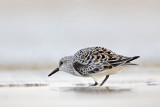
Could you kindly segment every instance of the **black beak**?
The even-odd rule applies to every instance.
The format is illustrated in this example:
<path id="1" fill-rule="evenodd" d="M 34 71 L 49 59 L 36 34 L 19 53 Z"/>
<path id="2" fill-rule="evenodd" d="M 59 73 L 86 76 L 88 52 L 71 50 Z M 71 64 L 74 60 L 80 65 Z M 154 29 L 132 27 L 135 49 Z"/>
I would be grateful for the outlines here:
<path id="1" fill-rule="evenodd" d="M 59 71 L 59 68 L 57 68 L 49 74 L 48 77 L 55 73 Z"/>

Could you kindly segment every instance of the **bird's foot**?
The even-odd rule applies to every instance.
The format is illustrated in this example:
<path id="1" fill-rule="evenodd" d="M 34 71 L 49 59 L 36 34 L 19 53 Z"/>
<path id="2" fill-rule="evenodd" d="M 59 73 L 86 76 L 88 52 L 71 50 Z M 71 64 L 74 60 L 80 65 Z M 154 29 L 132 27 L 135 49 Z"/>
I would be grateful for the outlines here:
<path id="1" fill-rule="evenodd" d="M 97 86 L 98 84 L 98 82 L 94 82 L 96 83 L 89 85 L 92 86 Z"/>

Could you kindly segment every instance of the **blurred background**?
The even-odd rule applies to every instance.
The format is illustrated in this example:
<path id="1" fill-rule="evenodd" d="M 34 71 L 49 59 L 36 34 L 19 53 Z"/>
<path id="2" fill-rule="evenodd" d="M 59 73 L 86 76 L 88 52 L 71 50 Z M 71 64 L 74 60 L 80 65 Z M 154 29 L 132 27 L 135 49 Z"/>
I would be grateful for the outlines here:
<path id="1" fill-rule="evenodd" d="M 45 104 L 49 106 L 59 105 L 58 100 L 64 101 L 63 105 L 69 104 L 73 101 L 78 103 L 79 100 L 83 102 L 89 102 L 85 105 L 90 105 L 95 106 L 100 103 L 102 105 L 124 106 L 123 100 L 129 101 L 126 105 L 131 106 L 136 101 L 137 106 L 143 106 L 147 107 L 152 106 L 156 107 L 160 104 L 158 100 L 160 97 L 159 87 L 160 83 L 160 9 L 160 0 L 0 0 L 0 88 L 0 94 L 1 106 L 5 107 L 8 106 L 31 106 L 37 102 L 45 102 L 42 104 L 37 104 L 38 107 L 45 105 Z M 101 89 L 89 88 L 85 89 L 69 88 L 63 88 L 69 86 L 74 87 L 75 84 L 80 83 L 88 84 L 88 82 L 92 83 L 93 79 L 84 79 L 76 77 L 60 72 L 49 78 L 47 76 L 58 64 L 58 62 L 62 57 L 72 55 L 80 49 L 93 46 L 103 46 L 119 54 L 129 56 L 134 56 L 138 55 L 142 57 L 135 62 L 140 64 L 139 66 L 125 71 L 109 79 L 107 85 L 117 87 L 99 88 Z M 83 93 L 91 93 L 95 91 L 94 95 L 100 95 L 92 101 L 93 96 L 83 96 Z M 24 104 L 26 100 L 28 100 L 32 103 Z M 14 87 L 13 91 L 8 87 Z M 68 93 L 64 92 L 64 89 L 70 92 Z M 78 106 L 84 106 L 82 103 Z M 62 88 L 54 88 L 56 87 L 64 87 Z M 117 104 L 113 102 L 117 100 Z M 28 86 L 30 90 L 28 93 Z M 38 86 L 45 86 L 43 87 L 37 87 Z M 85 101 L 80 98 L 86 99 Z M 134 96 L 133 93 L 137 93 Z M 124 98 L 123 95 L 127 95 Z M 69 99 L 66 101 L 66 97 Z M 66 102 L 69 100 L 70 103 Z M 126 87 L 122 89 L 121 87 Z"/>
<path id="2" fill-rule="evenodd" d="M 0 0 L 0 64 L 6 64 L 39 63 L 57 63 L 61 57 L 68 55 L 72 55 L 80 49 L 93 46 L 103 46 L 112 50 L 117 53 L 129 56 L 140 55 L 142 60 L 150 60 L 154 61 L 159 62 L 160 58 L 160 5 L 160 0 L 93 0 L 28 0 Z"/>

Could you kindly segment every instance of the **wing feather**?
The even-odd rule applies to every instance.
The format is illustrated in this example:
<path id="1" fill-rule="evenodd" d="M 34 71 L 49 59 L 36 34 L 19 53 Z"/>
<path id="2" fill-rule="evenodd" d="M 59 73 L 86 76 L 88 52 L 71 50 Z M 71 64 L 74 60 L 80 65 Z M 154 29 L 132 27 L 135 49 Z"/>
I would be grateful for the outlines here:
<path id="1" fill-rule="evenodd" d="M 128 64 L 129 66 L 130 61 L 134 60 L 135 59 L 139 58 L 139 56 L 132 57 L 128 57 L 120 55 L 118 55 L 110 50 L 102 47 L 89 47 L 91 48 L 87 48 L 79 50 L 78 52 L 74 54 L 74 61 L 73 65 L 74 69 L 82 75 L 86 76 L 90 74 L 97 73 L 107 69 L 110 69 L 114 67 L 127 65 Z"/>

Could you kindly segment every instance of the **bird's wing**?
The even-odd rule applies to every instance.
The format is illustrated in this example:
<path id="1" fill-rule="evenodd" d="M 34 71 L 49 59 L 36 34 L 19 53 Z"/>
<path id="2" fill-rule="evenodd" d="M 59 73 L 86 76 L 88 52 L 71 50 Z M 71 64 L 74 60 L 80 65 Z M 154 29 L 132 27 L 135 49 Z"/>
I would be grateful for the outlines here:
<path id="1" fill-rule="evenodd" d="M 106 61 L 110 60 L 114 60 L 117 56 L 115 53 L 108 49 L 101 47 L 89 47 L 91 48 L 87 48 L 79 50 L 78 52 L 74 54 L 74 60 L 73 65 L 74 69 L 82 75 L 85 75 L 86 76 L 93 73 L 97 73 L 103 71 L 105 69 L 111 69 L 112 67 L 112 65 Z M 112 59 L 111 57 L 112 55 Z"/>
<path id="2" fill-rule="evenodd" d="M 118 55 L 110 50 L 102 47 L 89 47 L 91 48 L 87 48 L 79 50 L 78 52 L 74 54 L 74 59 L 73 66 L 76 71 L 82 75 L 86 76 L 90 74 L 97 73 L 107 69 L 111 69 L 111 68 L 124 65 L 128 63 L 132 60 L 136 59 L 136 57 L 127 57 L 120 55 Z"/>
<path id="3" fill-rule="evenodd" d="M 130 63 L 131 61 L 136 59 L 140 57 L 141 56 L 128 57 L 120 55 L 119 54 L 115 60 L 108 60 L 107 63 L 109 63 L 114 67 L 128 65 L 136 65 L 138 64 L 134 64 Z"/>

